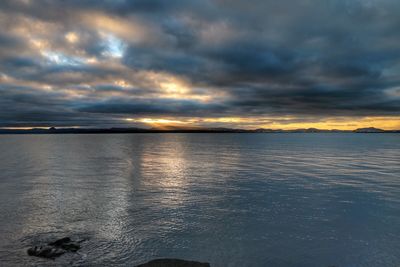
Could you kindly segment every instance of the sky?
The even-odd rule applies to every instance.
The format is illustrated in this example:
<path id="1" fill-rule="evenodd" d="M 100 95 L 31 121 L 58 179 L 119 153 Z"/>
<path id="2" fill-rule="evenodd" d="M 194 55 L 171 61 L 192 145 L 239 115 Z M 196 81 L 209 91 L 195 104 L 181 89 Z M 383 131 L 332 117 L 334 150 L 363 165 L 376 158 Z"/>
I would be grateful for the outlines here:
<path id="1" fill-rule="evenodd" d="M 213 127 L 290 129 L 314 127 L 324 129 L 352 129 L 371 126 L 386 129 L 400 129 L 400 0 L 390 0 L 180 0 L 1 0 L 0 5 L 0 128 L 63 127 L 155 127 L 159 128 L 184 127 Z"/>

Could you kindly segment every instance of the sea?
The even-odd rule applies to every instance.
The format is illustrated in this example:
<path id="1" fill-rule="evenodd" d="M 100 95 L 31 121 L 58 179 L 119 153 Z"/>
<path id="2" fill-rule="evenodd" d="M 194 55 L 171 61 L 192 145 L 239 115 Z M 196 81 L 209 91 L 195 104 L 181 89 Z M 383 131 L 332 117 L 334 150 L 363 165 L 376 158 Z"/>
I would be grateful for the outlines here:
<path id="1" fill-rule="evenodd" d="M 133 266 L 158 258 L 176 258 L 210 263 L 212 267 L 269 267 L 400 267 L 400 134 L 322 133 L 195 133 L 187 134 L 108 134 L 0 135 L 0 266 Z M 80 250 L 76 253 L 67 253 L 54 260 L 44 259 L 28 256 L 27 249 L 66 236 L 82 241 Z"/>

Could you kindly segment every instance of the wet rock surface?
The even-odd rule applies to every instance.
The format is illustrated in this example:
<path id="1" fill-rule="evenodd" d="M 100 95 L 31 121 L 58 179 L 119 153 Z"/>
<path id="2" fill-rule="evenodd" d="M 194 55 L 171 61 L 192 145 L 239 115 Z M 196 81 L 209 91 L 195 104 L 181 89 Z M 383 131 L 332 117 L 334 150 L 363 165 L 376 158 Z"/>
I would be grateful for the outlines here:
<path id="1" fill-rule="evenodd" d="M 56 246 L 58 247 L 65 244 L 72 242 L 71 238 L 69 237 L 66 237 L 59 239 L 53 242 L 48 243 L 48 245 L 52 246 Z"/>
<path id="2" fill-rule="evenodd" d="M 205 263 L 193 261 L 189 261 L 178 259 L 156 259 L 143 264 L 138 265 L 135 267 L 210 267 L 210 263 Z"/>
<path id="3" fill-rule="evenodd" d="M 57 248 L 50 246 L 34 246 L 36 247 L 29 248 L 27 251 L 28 255 L 33 256 L 41 257 L 45 258 L 49 258 L 53 259 L 62 255 L 67 252 L 65 250 Z"/>
<path id="4" fill-rule="evenodd" d="M 70 240 L 72 239 L 68 237 L 64 237 L 53 242 L 51 242 L 45 245 L 36 246 L 32 247 L 27 250 L 28 255 L 33 256 L 45 258 L 54 259 L 68 252 L 76 252 L 80 249 L 80 245 L 79 243 L 83 241 L 76 241 Z"/>

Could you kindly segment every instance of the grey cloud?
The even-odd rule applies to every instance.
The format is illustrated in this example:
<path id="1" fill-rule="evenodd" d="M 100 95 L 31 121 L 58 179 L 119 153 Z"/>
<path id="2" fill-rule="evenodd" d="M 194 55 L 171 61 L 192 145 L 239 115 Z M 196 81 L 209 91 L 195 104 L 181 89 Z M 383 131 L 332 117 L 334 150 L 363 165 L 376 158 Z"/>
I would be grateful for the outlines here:
<path id="1" fill-rule="evenodd" d="M 193 101 L 188 100 L 154 99 L 133 99 L 129 100 L 125 99 L 115 98 L 106 101 L 93 104 L 84 105 L 83 107 L 78 110 L 91 113 L 105 113 L 130 115 L 157 115 L 180 116 L 186 117 L 187 116 L 202 116 L 202 112 L 221 113 L 224 109 L 223 105 L 213 103 L 203 104 Z"/>
<path id="2" fill-rule="evenodd" d="M 0 88 L 2 116 L 1 125 L 19 122 L 38 121 L 39 117 L 48 118 L 48 125 L 53 120 L 59 122 L 74 117 L 79 118 L 79 124 L 90 124 L 102 117 L 111 120 L 121 115 L 194 116 L 280 116 L 284 115 L 303 116 L 398 116 L 400 112 L 400 96 L 387 94 L 387 89 L 399 87 L 400 31 L 400 3 L 395 0 L 369 1 L 354 0 L 290 1 L 246 1 L 240 0 L 186 1 L 137 0 L 133 1 L 49 1 L 41 0 L 28 5 L 18 1 L 1 1 L 1 10 L 5 15 L 16 20 L 23 16 L 59 25 L 62 31 L 56 36 L 48 37 L 53 49 L 60 49 L 63 53 L 96 57 L 106 62 L 105 47 L 97 30 L 88 26 L 77 19 L 76 13 L 94 11 L 104 13 L 112 18 L 137 19 L 149 29 L 148 33 L 161 33 L 151 43 L 121 39 L 127 47 L 120 61 L 121 68 L 113 68 L 106 63 L 102 66 L 44 64 L 43 57 L 28 49 L 29 37 L 13 36 L 12 25 L 3 25 L 0 37 L 0 71 L 20 81 L 40 83 L 62 89 L 66 87 L 84 90 L 83 83 L 98 83 L 92 87 L 93 93 L 88 99 L 66 100 L 33 88 L 23 89 L 30 94 L 18 107 L 11 107 L 18 99 L 11 97 L 11 89 Z M 142 70 L 176 75 L 186 80 L 195 88 L 202 88 L 211 95 L 219 93 L 227 97 L 215 99 L 208 104 L 193 100 L 182 100 L 161 99 L 155 96 L 160 89 L 144 83 L 138 74 Z M 70 48 L 63 38 L 65 31 L 74 31 L 80 34 L 82 40 Z M 112 85 L 110 81 L 119 79 L 128 80 L 137 85 L 127 89 Z M 117 98 L 104 95 L 106 91 L 125 94 Z M 31 110 L 36 117 L 22 116 Z M 43 99 L 43 103 L 38 103 L 38 98 Z M 57 104 L 57 109 L 53 108 L 53 102 Z M 39 104 L 41 110 L 35 114 Z"/>

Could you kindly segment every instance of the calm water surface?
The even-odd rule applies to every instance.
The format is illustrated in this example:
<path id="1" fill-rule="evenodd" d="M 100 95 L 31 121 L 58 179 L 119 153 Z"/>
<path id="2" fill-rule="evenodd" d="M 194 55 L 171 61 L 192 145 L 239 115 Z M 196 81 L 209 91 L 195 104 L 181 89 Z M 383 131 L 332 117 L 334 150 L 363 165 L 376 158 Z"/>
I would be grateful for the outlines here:
<path id="1" fill-rule="evenodd" d="M 210 262 L 214 267 L 227 266 L 327 267 L 331 265 L 342 267 L 400 267 L 400 134 L 391 134 L 123 134 L 117 135 L 0 135 L 0 266 L 132 266 L 157 257 L 176 257 Z M 25 252 L 28 246 L 63 236 L 70 236 L 86 239 L 79 254 L 67 254 L 54 261 L 28 257 Z"/>

